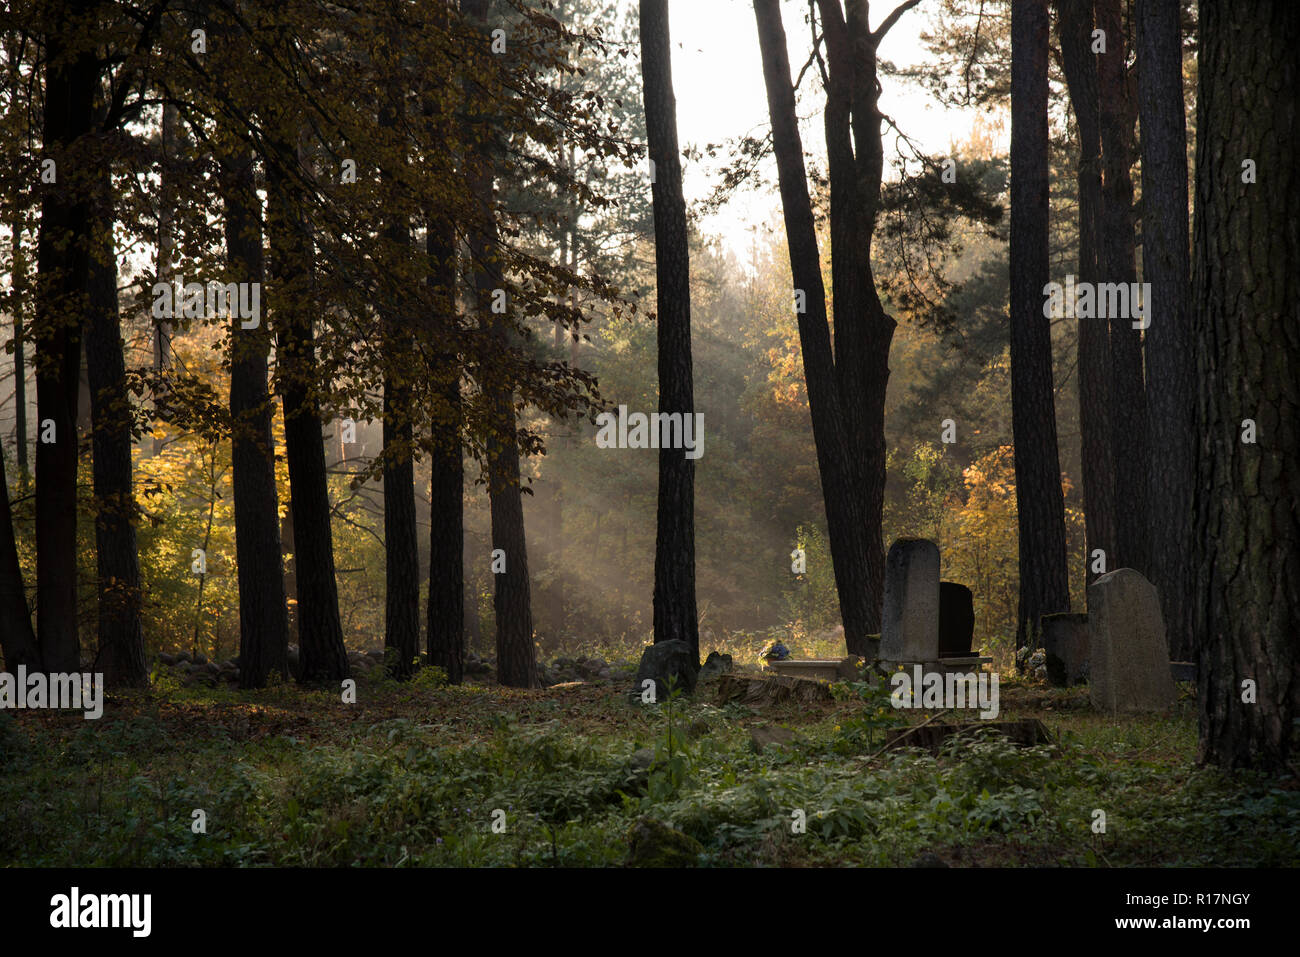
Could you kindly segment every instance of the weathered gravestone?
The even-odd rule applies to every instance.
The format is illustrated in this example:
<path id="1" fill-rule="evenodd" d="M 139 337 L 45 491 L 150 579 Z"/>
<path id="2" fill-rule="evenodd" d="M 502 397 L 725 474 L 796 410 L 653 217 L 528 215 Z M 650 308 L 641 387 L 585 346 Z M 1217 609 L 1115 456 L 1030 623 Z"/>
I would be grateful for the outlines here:
<path id="1" fill-rule="evenodd" d="M 1087 676 L 1090 648 L 1087 614 L 1065 613 L 1042 615 L 1041 622 L 1042 645 L 1046 654 L 1045 663 L 1049 680 L 1055 687 L 1066 687 L 1080 683 Z"/>
<path id="2" fill-rule="evenodd" d="M 939 658 L 964 657 L 971 655 L 974 621 L 973 596 L 971 590 L 962 584 L 951 582 L 940 582 L 938 625 L 939 629 L 938 650 Z"/>
<path id="3" fill-rule="evenodd" d="M 884 662 L 930 662 L 939 659 L 940 558 L 937 546 L 931 541 L 920 539 L 899 539 L 891 545 L 886 560 L 880 657 Z"/>
<path id="4" fill-rule="evenodd" d="M 694 693 L 699 673 L 698 661 L 690 645 L 685 640 L 670 640 L 651 645 L 644 650 L 638 669 L 632 694 L 635 701 L 645 689 L 644 681 L 653 680 L 655 687 L 655 700 L 659 703 L 666 702 L 670 696 L 670 686 L 684 694 Z"/>
<path id="5" fill-rule="evenodd" d="M 1171 706 L 1175 699 L 1175 689 L 1171 676 L 1166 634 L 1156 588 L 1134 569 L 1121 568 L 1100 577 L 1089 587 L 1090 699 L 1095 709 L 1112 712 L 1161 711 Z"/>

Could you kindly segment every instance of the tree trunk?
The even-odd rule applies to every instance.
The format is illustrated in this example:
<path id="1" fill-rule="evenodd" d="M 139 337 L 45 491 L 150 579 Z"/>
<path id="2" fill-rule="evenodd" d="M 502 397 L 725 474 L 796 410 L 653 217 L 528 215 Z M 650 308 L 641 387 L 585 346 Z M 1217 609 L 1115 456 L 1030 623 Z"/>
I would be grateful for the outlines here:
<path id="1" fill-rule="evenodd" d="M 1079 318 L 1077 343 L 1082 483 L 1086 538 L 1084 581 L 1090 584 L 1101 572 L 1094 571 L 1093 551 L 1100 549 L 1107 557 L 1117 556 L 1115 522 L 1113 444 L 1111 426 L 1109 329 L 1104 321 L 1096 318 Z M 1078 282 L 1096 285 L 1100 280 L 1099 262 L 1101 197 L 1100 125 L 1096 55 L 1091 52 L 1093 21 L 1091 0 L 1060 0 L 1058 26 L 1064 69 L 1081 145 L 1078 172 Z"/>
<path id="2" fill-rule="evenodd" d="M 1126 46 L 1120 0 L 1096 0 L 1097 27 L 1106 33 L 1106 52 L 1098 57 L 1098 72 L 1103 174 L 1101 273 L 1103 282 L 1128 284 L 1136 281 L 1132 178 L 1133 135 L 1136 112 L 1131 79 L 1125 66 Z M 1150 469 L 1147 440 L 1146 394 L 1144 385 L 1141 332 L 1133 327 L 1134 318 L 1112 316 L 1109 320 L 1110 339 L 1113 460 L 1115 472 L 1116 556 L 1109 556 L 1111 568 L 1127 566 L 1149 574 L 1147 550 L 1147 483 Z"/>
<path id="3" fill-rule="evenodd" d="M 1228 768 L 1253 767 L 1284 772 L 1291 760 L 1295 718 L 1300 712 L 1300 526 L 1295 505 L 1300 499 L 1300 401 L 1296 386 L 1300 355 L 1300 285 L 1295 265 L 1299 260 L 1300 183 L 1292 153 L 1297 133 L 1294 105 L 1295 51 L 1300 45 L 1300 6 L 1281 0 L 1262 0 L 1246 4 L 1201 0 L 1200 47 L 1191 310 L 1197 353 L 1197 464 L 1194 529 L 1198 574 L 1195 596 L 1201 760 Z M 1258 431 L 1255 444 L 1243 441 L 1243 420 L 1252 419 Z M 1253 163 L 1258 182 L 1243 182 L 1245 161 Z M 1254 683 L 1254 697 L 1247 697 L 1246 679 Z"/>
<path id="4" fill-rule="evenodd" d="M 34 333 L 38 415 L 38 439 L 36 457 L 37 633 L 43 665 L 50 672 L 70 673 L 80 670 L 77 606 L 77 419 L 82 349 L 81 317 L 85 314 L 88 285 L 89 194 L 94 171 L 83 149 L 92 125 L 94 100 L 99 80 L 99 64 L 93 50 L 70 51 L 58 33 L 48 36 L 45 61 L 45 113 L 42 139 L 47 157 L 56 161 L 57 184 L 43 184 Z M 96 6 L 89 0 L 72 0 L 63 11 L 72 19 L 82 19 Z"/>
<path id="5" fill-rule="evenodd" d="M 313 323 L 311 243 L 305 228 L 302 193 L 282 164 L 296 163 L 296 151 L 292 145 L 280 144 L 268 163 L 268 228 L 275 285 L 270 298 L 276 313 L 278 377 L 284 412 L 286 455 L 289 471 L 295 541 L 294 562 L 296 571 L 300 677 L 303 682 L 334 682 L 349 676 L 339 614 L 331 529 L 331 516 L 319 404 L 320 373 L 316 368 Z"/>
<path id="6" fill-rule="evenodd" d="M 864 481 L 850 448 L 848 432 L 837 384 L 817 242 L 798 127 L 785 33 L 780 17 L 779 0 L 755 0 L 754 3 L 794 287 L 804 293 L 805 310 L 797 316 L 810 412 L 826 514 L 831 555 L 847 647 L 851 654 L 866 654 L 870 622 L 879 618 L 870 601 L 868 548 L 863 534 L 866 524 L 860 491 Z"/>
<path id="7" fill-rule="evenodd" d="M 160 137 L 161 169 L 158 214 L 156 281 L 160 283 L 172 283 L 172 264 L 175 248 L 175 170 L 169 166 L 176 160 L 177 108 L 171 103 L 163 103 Z M 167 391 L 161 380 L 170 370 L 172 362 L 174 328 L 170 318 L 155 318 L 154 323 L 153 354 L 154 370 L 160 381 L 155 394 L 155 415 L 165 421 L 169 417 Z M 150 451 L 155 455 L 160 453 L 164 443 L 161 438 L 151 438 Z"/>
<path id="8" fill-rule="evenodd" d="M 419 666 L 419 553 L 415 504 L 412 409 L 412 367 L 414 347 L 410 298 L 401 287 L 391 291 L 392 298 L 380 305 L 384 386 L 382 423 L 386 602 L 385 631 L 386 668 L 392 677 L 408 678 Z M 409 220 L 403 212 L 390 216 L 383 233 L 389 256 L 404 255 L 410 243 Z M 402 118 L 401 92 L 392 91 L 380 116 L 380 127 L 392 131 Z M 394 188 L 390 202 L 401 204 L 401 193 Z"/>
<path id="9" fill-rule="evenodd" d="M 1019 540 L 1019 604 L 1016 647 L 1038 647 L 1039 616 L 1069 610 L 1063 494 L 1060 474 L 1054 406 L 1050 320 L 1043 315 L 1043 290 L 1048 280 L 1048 13 L 1046 0 L 1030 0 L 1012 5 L 1010 289 L 1011 375 Z"/>
<path id="10" fill-rule="evenodd" d="M 286 680 L 289 636 L 272 426 L 273 408 L 267 382 L 267 359 L 271 342 L 269 326 L 262 316 L 255 327 L 246 330 L 239 319 L 232 316 L 232 353 L 230 399 L 232 426 L 232 481 L 235 522 L 240 618 L 240 682 L 242 689 L 263 688 L 273 673 Z M 264 276 L 261 203 L 255 190 L 253 154 L 243 147 L 227 159 L 225 243 L 230 282 L 262 283 Z"/>
<path id="11" fill-rule="evenodd" d="M 455 349 L 446 345 L 456 340 L 457 237 L 454 223 L 434 208 L 427 211 L 426 252 L 432 269 L 428 279 L 435 311 L 427 324 L 431 353 L 437 363 L 430 376 L 434 396 L 431 424 L 430 554 L 426 633 L 428 664 L 443 668 L 451 685 L 463 683 L 466 640 L 464 561 L 464 465 L 462 440 L 463 406 L 461 394 L 461 365 Z M 445 150 L 451 138 L 451 117 L 435 96 L 426 99 L 425 112 L 432 118 L 441 145 Z"/>
<path id="12" fill-rule="evenodd" d="M 24 213 L 19 198 L 15 197 L 15 210 L 11 224 L 12 234 L 12 282 L 14 365 L 15 385 L 14 389 L 16 421 L 15 438 L 20 488 L 26 488 L 29 480 L 29 460 L 27 420 L 28 408 L 26 389 L 26 363 L 24 329 L 24 312 L 26 303 L 27 273 L 26 259 L 22 247 Z"/>
<path id="13" fill-rule="evenodd" d="M 1151 283 L 1151 323 L 1146 332 L 1147 397 L 1150 458 L 1148 487 L 1150 575 L 1160 594 L 1172 658 L 1183 661 L 1193 653 L 1190 607 L 1184 598 L 1192 589 L 1190 509 L 1195 471 L 1195 357 L 1188 313 L 1188 183 L 1182 73 L 1182 36 L 1178 0 L 1136 0 L 1142 159 L 1142 250 L 1143 280 Z"/>
<path id="14" fill-rule="evenodd" d="M 31 670 L 40 670 L 40 656 L 32 626 L 21 569 L 18 557 L 3 456 L 0 456 L 0 654 L 4 654 L 4 669 L 13 674 L 20 664 Z"/>
<path id="15" fill-rule="evenodd" d="M 655 239 L 658 348 L 659 412 L 668 415 L 680 413 L 683 421 L 694 414 L 690 313 L 690 285 L 687 223 L 677 137 L 676 106 L 672 81 L 670 30 L 667 0 L 640 0 L 640 33 L 644 103 L 650 160 L 655 171 L 652 187 Z M 695 579 L 694 464 L 683 448 L 666 448 L 660 443 L 654 593 L 654 641 L 686 640 L 698 662 L 699 642 Z"/>
<path id="16" fill-rule="evenodd" d="M 106 681 L 113 686 L 142 687 L 149 683 L 141 616 L 142 598 L 135 524 L 136 507 L 132 483 L 131 405 L 126 384 L 126 374 L 119 315 L 116 258 L 113 240 L 113 193 L 107 158 L 96 166 L 98 176 L 90 265 L 90 311 L 85 342 L 93 429 L 93 481 L 96 506 L 96 542 L 99 643 L 98 668 L 104 672 Z"/>
<path id="17" fill-rule="evenodd" d="M 498 682 L 509 687 L 535 687 L 537 683 L 536 653 L 533 636 L 530 592 L 513 387 L 498 370 L 485 370 L 482 387 L 487 397 L 492 432 L 486 443 L 491 520 L 492 548 L 504 551 L 506 571 L 495 574 L 494 600 Z M 501 288 L 494 207 L 495 162 L 486 117 L 476 117 L 478 128 L 473 131 L 470 182 L 478 205 L 478 221 L 471 232 L 470 245 L 475 271 L 476 308 L 480 324 L 497 338 L 503 355 L 511 349 L 510 335 L 502 322 L 495 320 L 490 310 L 494 289 Z M 482 29 L 487 6 L 486 0 L 462 0 L 462 10 Z"/>

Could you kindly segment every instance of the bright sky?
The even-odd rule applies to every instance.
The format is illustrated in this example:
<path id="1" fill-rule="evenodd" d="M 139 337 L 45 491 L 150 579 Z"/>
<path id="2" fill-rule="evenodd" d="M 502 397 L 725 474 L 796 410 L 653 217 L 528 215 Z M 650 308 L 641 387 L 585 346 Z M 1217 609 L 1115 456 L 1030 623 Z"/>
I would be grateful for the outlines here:
<path id="1" fill-rule="evenodd" d="M 769 121 L 752 0 L 670 0 L 670 23 L 673 45 L 673 75 L 678 113 L 679 139 L 683 146 L 702 145 L 748 134 L 763 136 Z M 976 111 L 945 110 L 930 94 L 911 84 L 885 79 L 880 109 L 896 120 L 927 154 L 944 152 L 953 139 L 965 140 L 971 128 Z M 774 163 L 770 163 L 764 174 L 772 185 L 768 191 L 737 193 L 722 211 L 701 223 L 705 232 L 722 235 L 742 263 L 748 261 L 752 224 L 780 223 Z M 919 34 L 929 26 L 928 2 L 923 2 L 900 18 L 881 45 L 881 57 L 903 66 L 927 59 Z M 799 109 L 804 150 L 824 158 L 825 147 L 820 108 L 820 77 L 813 66 L 800 85 Z M 792 71 L 796 75 L 811 50 L 806 3 L 781 3 Z M 707 196 L 715 180 L 700 163 L 686 166 L 684 188 L 688 203 Z M 869 25 L 874 29 L 893 8 L 896 0 L 873 3 Z M 887 161 L 893 152 L 893 137 L 887 129 L 885 146 Z"/>

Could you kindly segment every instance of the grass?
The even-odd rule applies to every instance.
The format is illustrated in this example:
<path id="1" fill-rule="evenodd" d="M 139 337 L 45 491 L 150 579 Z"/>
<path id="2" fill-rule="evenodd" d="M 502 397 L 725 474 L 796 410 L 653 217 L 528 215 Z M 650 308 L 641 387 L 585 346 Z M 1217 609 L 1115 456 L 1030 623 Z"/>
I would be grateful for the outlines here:
<path id="1" fill-rule="evenodd" d="M 992 735 L 958 739 L 939 755 L 914 750 L 877 752 L 887 727 L 925 720 L 925 711 L 895 711 L 870 684 L 839 685 L 835 702 L 788 710 L 719 706 L 709 684 L 693 699 L 643 706 L 629 704 L 622 687 L 596 684 L 530 692 L 486 686 L 439 687 L 436 674 L 402 686 L 376 673 L 358 682 L 358 704 L 345 706 L 337 693 L 283 686 L 255 693 L 178 687 L 160 679 L 149 692 L 109 695 L 101 721 L 58 712 L 0 712 L 0 864 L 32 866 L 282 865 L 287 866 L 613 866 L 624 863 L 631 823 L 646 814 L 688 834 L 703 845 L 700 864 L 719 866 L 909 865 L 923 855 L 954 865 L 1183 866 L 1287 866 L 1300 859 L 1300 793 L 1297 782 L 1195 767 L 1195 703 L 1185 695 L 1172 715 L 1111 719 L 1088 710 L 1085 689 L 1055 690 L 1029 680 L 1003 679 L 1000 719 L 1039 717 L 1058 739 L 1055 745 L 1021 750 Z M 792 745 L 755 751 L 748 732 L 757 724 L 782 724 L 797 732 Z M 1105 833 L 1093 833 L 1097 810 L 1105 811 Z M 195 810 L 203 810 L 207 833 L 196 833 Z M 794 833 L 800 810 L 807 832 Z"/>

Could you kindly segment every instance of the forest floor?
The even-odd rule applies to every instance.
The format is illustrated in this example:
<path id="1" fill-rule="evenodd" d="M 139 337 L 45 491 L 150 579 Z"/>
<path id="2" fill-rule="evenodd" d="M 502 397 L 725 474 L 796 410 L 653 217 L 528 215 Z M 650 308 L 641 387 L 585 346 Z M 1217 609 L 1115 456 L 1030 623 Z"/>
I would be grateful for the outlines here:
<path id="1" fill-rule="evenodd" d="M 999 719 L 1040 718 L 1056 741 L 1023 749 L 994 734 L 953 739 L 937 754 L 914 749 L 880 750 L 887 728 L 923 722 L 928 712 L 892 710 L 880 683 L 841 684 L 830 702 L 758 708 L 718 703 L 716 680 L 702 684 L 694 697 L 651 706 L 629 703 L 626 680 L 524 691 L 485 685 L 446 687 L 425 678 L 399 685 L 377 671 L 358 682 L 357 704 L 343 704 L 338 693 L 283 686 L 251 693 L 158 681 L 149 692 L 108 694 L 102 719 L 87 722 L 79 712 L 0 712 L 0 866 L 364 865 L 369 866 L 619 866 L 628 860 L 630 831 L 645 816 L 685 833 L 693 862 L 708 866 L 940 865 L 961 866 L 1293 866 L 1300 862 L 1300 781 L 1197 768 L 1195 700 L 1185 685 L 1172 715 L 1111 718 L 1090 710 L 1086 688 L 1054 689 L 1030 679 L 1003 678 Z M 777 726 L 793 732 L 787 744 L 756 747 L 753 732 Z"/>

